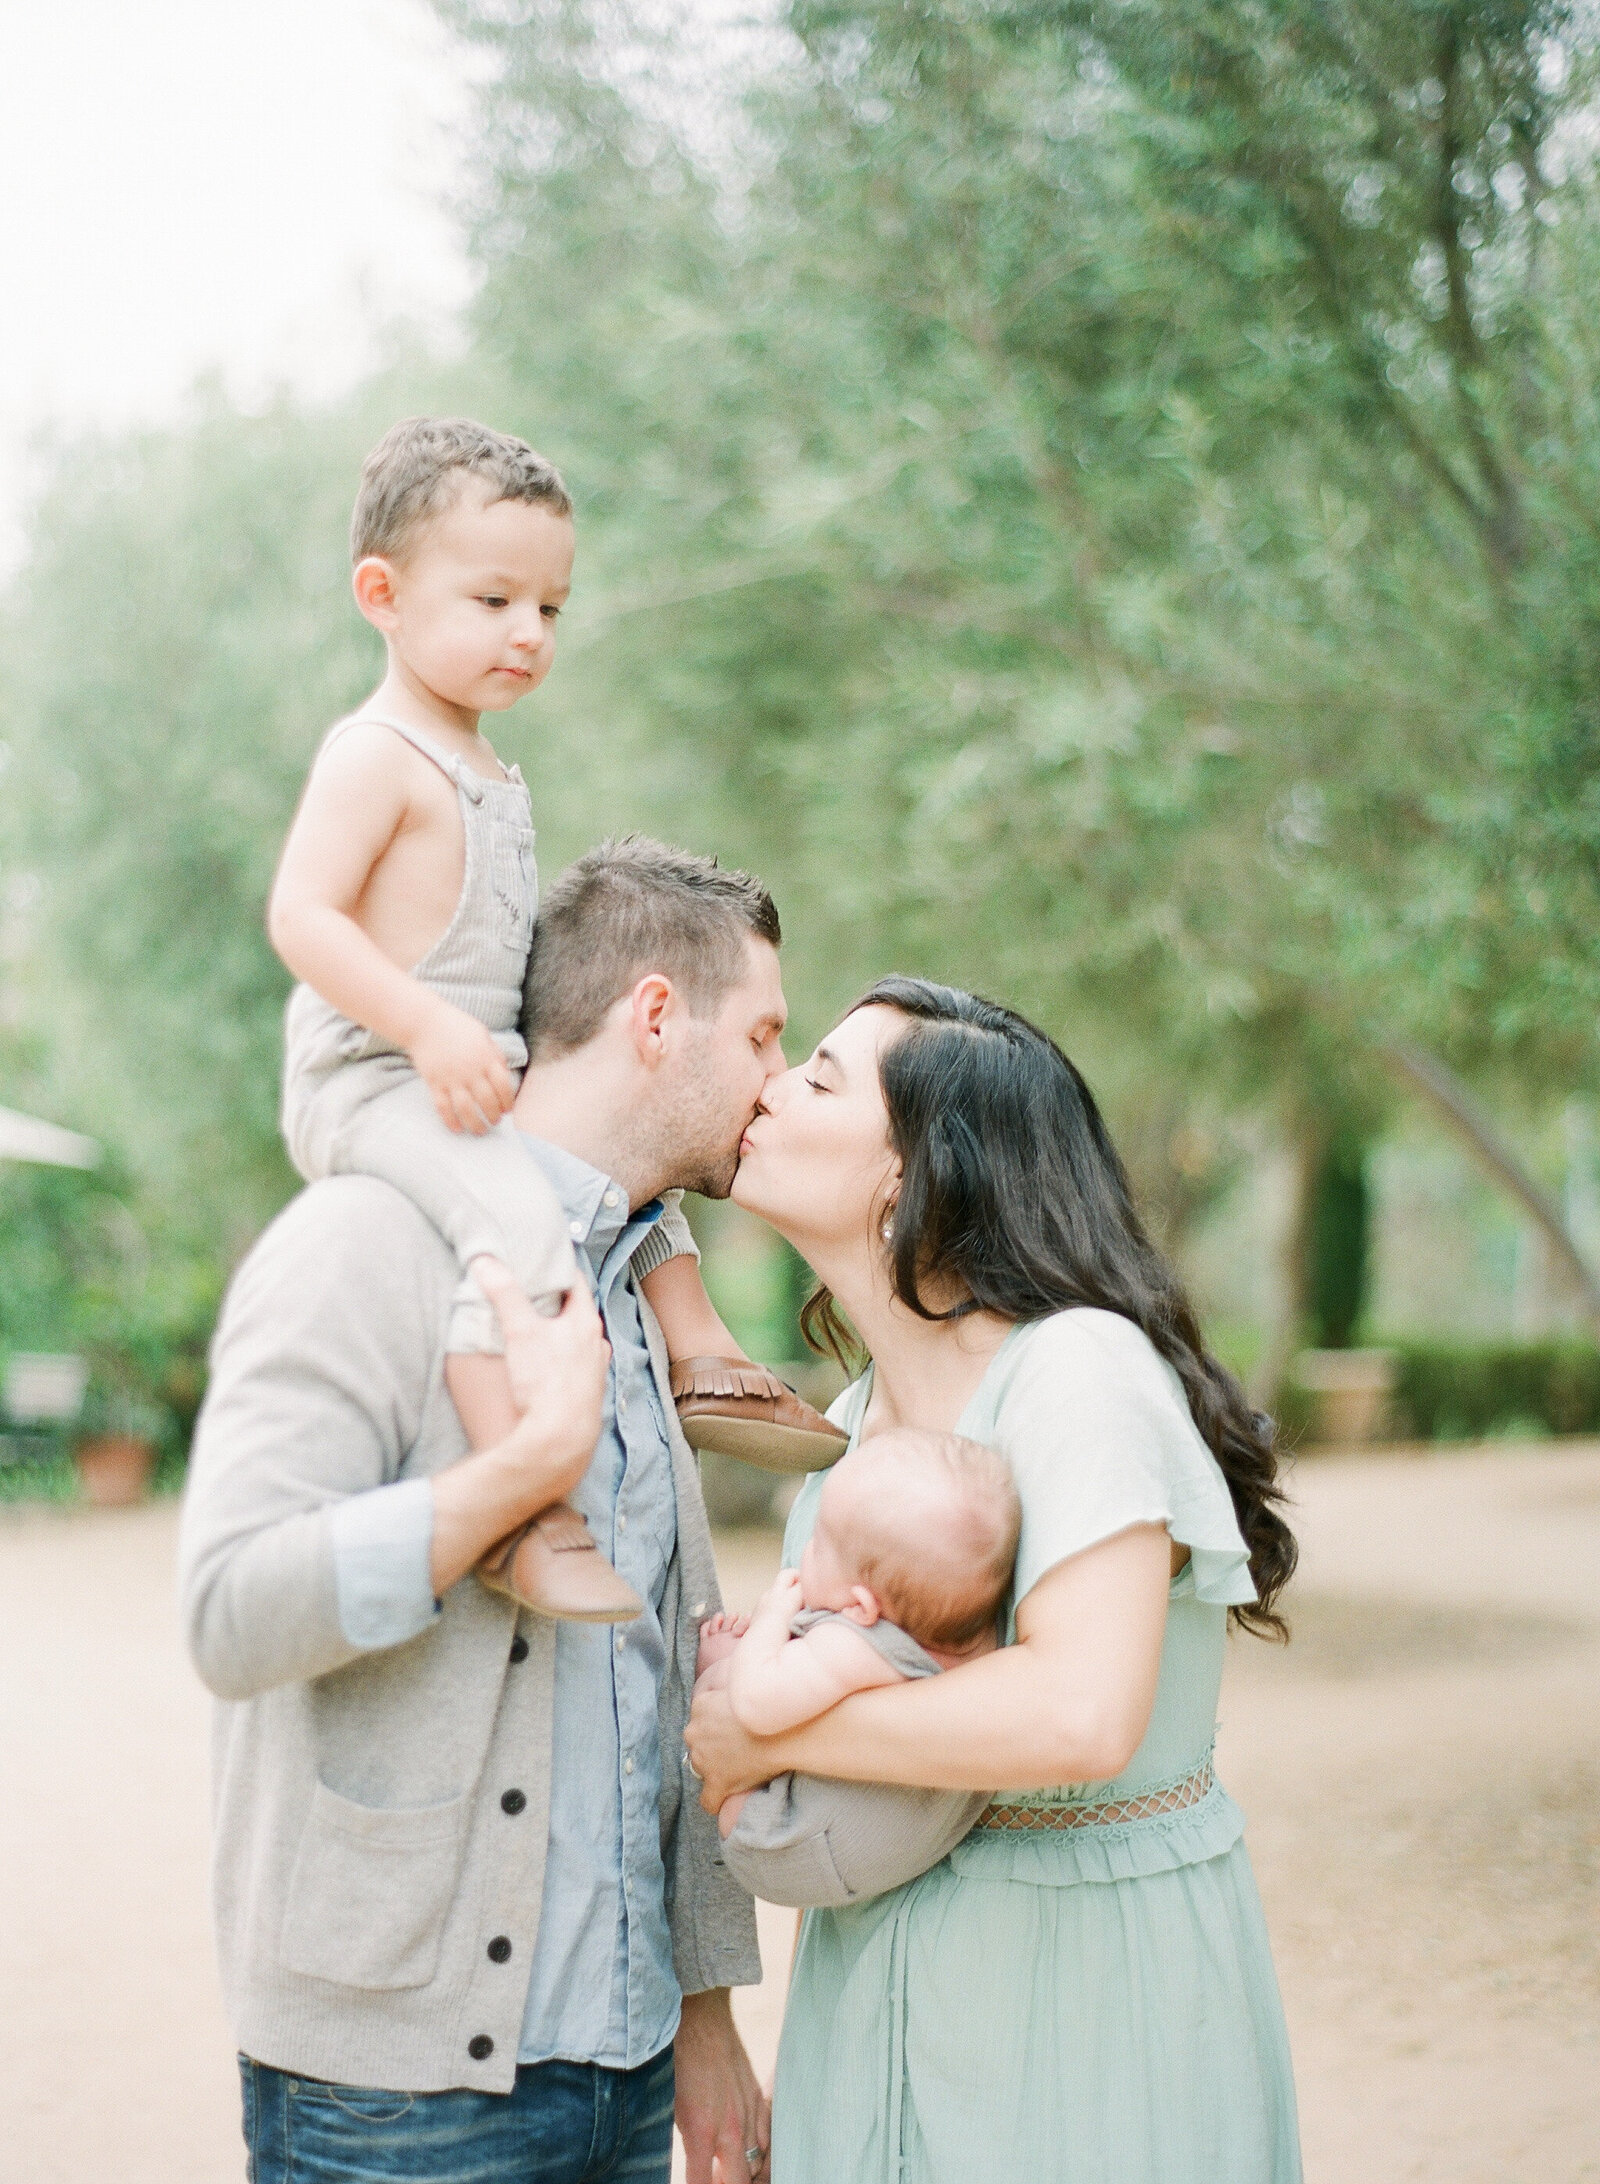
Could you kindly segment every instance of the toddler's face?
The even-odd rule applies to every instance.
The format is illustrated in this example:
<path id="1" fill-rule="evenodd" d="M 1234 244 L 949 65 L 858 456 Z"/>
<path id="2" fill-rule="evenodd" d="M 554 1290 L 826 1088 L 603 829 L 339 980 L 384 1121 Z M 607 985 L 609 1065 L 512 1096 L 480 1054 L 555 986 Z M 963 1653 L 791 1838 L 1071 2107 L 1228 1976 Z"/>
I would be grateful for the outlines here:
<path id="1" fill-rule="evenodd" d="M 536 504 L 487 500 L 487 487 L 469 476 L 446 509 L 429 523 L 401 563 L 391 564 L 390 613 L 373 617 L 405 667 L 437 697 L 472 713 L 503 711 L 542 682 L 554 659 L 556 618 L 569 593 L 575 542 L 572 521 Z"/>

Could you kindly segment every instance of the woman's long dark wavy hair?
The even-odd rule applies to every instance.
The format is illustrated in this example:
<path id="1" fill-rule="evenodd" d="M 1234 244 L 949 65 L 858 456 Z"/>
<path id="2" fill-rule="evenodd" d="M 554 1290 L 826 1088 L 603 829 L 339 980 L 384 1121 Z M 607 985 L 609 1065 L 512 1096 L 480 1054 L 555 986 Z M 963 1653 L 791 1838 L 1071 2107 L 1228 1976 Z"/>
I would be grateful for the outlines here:
<path id="1" fill-rule="evenodd" d="M 1274 1604 L 1295 1569 L 1297 1546 L 1283 1515 L 1273 1421 L 1253 1408 L 1236 1379 L 1206 1350 L 1192 1306 L 1174 1272 L 1153 1245 L 1136 1211 L 1127 1175 L 1084 1079 L 1055 1043 L 1017 1013 L 961 990 L 893 975 L 877 982 L 854 1007 L 887 1006 L 911 1020 L 907 1031 L 882 1052 L 880 1072 L 891 1143 L 903 1169 L 892 1225 L 892 1277 L 898 1299 L 926 1320 L 955 1319 L 981 1309 L 1024 1323 L 1082 1305 L 1113 1311 L 1132 1321 L 1179 1374 L 1196 1426 L 1218 1459 L 1248 1551 L 1258 1603 L 1230 1611 L 1237 1621 L 1261 1634 L 1288 1635 Z M 822 1288 L 807 1304 L 801 1323 L 812 1346 L 844 1358 L 851 1336 L 829 1292 Z M 928 1306 L 924 1291 L 962 1298 L 946 1311 Z"/>

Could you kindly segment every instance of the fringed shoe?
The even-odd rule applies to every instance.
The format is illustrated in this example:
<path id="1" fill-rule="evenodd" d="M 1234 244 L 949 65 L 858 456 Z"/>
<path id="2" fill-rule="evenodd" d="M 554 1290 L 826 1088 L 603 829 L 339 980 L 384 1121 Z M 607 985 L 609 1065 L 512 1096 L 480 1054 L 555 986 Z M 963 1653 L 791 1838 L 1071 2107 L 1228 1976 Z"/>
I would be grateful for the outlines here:
<path id="1" fill-rule="evenodd" d="M 699 1356 L 672 1364 L 670 1384 L 684 1436 L 694 1449 L 728 1455 L 767 1471 L 789 1474 L 808 1473 L 829 1467 L 845 1452 L 849 1437 L 765 1366 L 741 1360 Z"/>
<path id="2" fill-rule="evenodd" d="M 489 1589 L 509 1595 L 524 1607 L 552 1618 L 601 1623 L 632 1621 L 643 1612 L 643 1601 L 596 1546 L 584 1517 L 567 1503 L 558 1501 L 489 1552 L 477 1566 L 477 1577 Z"/>

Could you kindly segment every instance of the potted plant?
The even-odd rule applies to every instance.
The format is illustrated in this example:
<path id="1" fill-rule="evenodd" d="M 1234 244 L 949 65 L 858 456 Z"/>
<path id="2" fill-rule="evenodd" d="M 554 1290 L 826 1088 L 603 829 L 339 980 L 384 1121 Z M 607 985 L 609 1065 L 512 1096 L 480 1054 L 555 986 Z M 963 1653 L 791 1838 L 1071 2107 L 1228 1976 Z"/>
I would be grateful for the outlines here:
<path id="1" fill-rule="evenodd" d="M 75 1445 L 75 1460 L 84 1496 L 95 1507 L 129 1506 L 146 1498 L 153 1475 L 166 1422 L 161 1408 L 96 1373 L 91 1379 Z"/>

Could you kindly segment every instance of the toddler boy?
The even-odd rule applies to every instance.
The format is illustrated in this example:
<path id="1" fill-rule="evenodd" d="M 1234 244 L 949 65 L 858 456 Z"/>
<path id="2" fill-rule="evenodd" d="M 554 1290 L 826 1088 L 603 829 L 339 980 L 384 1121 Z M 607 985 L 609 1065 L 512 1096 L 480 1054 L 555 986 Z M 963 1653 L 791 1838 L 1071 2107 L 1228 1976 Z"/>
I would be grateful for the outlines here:
<path id="1" fill-rule="evenodd" d="M 506 1121 L 528 1053 L 517 1027 L 538 899 L 531 802 L 518 768 L 503 766 L 479 725 L 537 688 L 553 662 L 557 619 L 569 594 L 575 545 L 572 502 L 555 468 L 524 442 L 464 419 L 412 418 L 394 426 L 366 460 L 351 527 L 356 604 L 386 641 L 387 671 L 371 698 L 324 737 L 288 837 L 270 899 L 268 933 L 299 981 L 287 1011 L 283 1125 L 291 1156 L 307 1180 L 351 1170 L 382 1176 L 404 1190 L 450 1239 L 465 1267 L 483 1254 L 501 1258 L 530 1297 L 558 1302 L 577 1275 L 560 1205 Z M 777 1470 L 816 1469 L 842 1450 L 845 1437 L 740 1350 L 705 1296 L 688 1227 L 673 1203 L 633 1261 L 668 1344 L 681 1422 L 696 1447 L 734 1442 L 744 1458 Z M 486 1560 L 479 1576 L 545 1613 L 599 1621 L 629 1620 L 642 1605 L 594 1546 L 577 1511 L 558 1503 Z"/>
<path id="2" fill-rule="evenodd" d="M 696 1686 L 725 1684 L 734 1718 L 752 1735 L 778 1735 L 822 1714 L 854 1692 L 942 1672 L 994 1649 L 1017 1550 L 1021 1509 L 1008 1465 L 999 1453 L 963 1437 L 902 1429 L 875 1436 L 847 1453 L 829 1472 L 799 1569 L 782 1571 L 750 1619 L 718 1616 L 703 1625 Z M 987 1793 L 943 1792 L 783 1775 L 760 1790 L 726 1799 L 717 1815 L 727 1865 L 752 1892 L 770 1901 L 809 1905 L 846 1902 L 896 1885 L 937 1862 L 966 1833 L 989 1800 Z"/>

